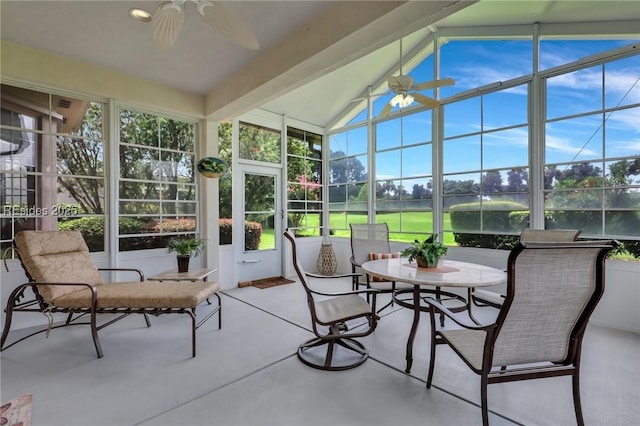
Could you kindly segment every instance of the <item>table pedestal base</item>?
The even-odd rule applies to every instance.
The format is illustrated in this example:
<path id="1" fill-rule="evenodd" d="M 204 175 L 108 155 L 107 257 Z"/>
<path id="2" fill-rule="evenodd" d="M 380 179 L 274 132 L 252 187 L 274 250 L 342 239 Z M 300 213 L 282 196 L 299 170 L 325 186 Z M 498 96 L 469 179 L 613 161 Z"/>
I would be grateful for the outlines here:
<path id="1" fill-rule="evenodd" d="M 415 285 L 413 289 L 405 289 L 397 290 L 393 295 L 393 300 L 399 305 L 406 308 L 413 309 L 414 313 L 413 321 L 407 343 L 406 352 L 406 360 L 407 364 L 405 372 L 409 373 L 411 369 L 413 358 L 412 353 L 413 345 L 420 319 L 420 312 L 429 312 L 429 307 L 422 304 L 422 298 L 431 297 L 440 302 L 450 300 L 454 300 L 461 303 L 461 305 L 450 307 L 451 311 L 456 312 L 461 312 L 468 309 L 468 300 L 458 294 L 442 291 L 440 287 L 435 287 L 435 289 L 426 289 Z M 441 313 L 440 320 L 441 326 L 444 326 L 444 315 Z M 405 297 L 411 293 L 411 297 Z"/>

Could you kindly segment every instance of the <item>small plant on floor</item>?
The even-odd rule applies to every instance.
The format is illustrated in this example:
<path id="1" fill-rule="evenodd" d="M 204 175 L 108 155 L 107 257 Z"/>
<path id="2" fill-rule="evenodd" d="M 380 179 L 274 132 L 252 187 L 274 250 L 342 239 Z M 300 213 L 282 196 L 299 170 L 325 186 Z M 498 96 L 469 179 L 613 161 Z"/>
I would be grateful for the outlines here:
<path id="1" fill-rule="evenodd" d="M 407 257 L 411 263 L 415 259 L 419 267 L 427 267 L 432 268 L 437 266 L 439 259 L 447 253 L 448 247 L 436 240 L 437 236 L 438 235 L 434 234 L 422 242 L 415 240 L 409 248 L 405 249 L 402 253 L 402 257 Z"/>

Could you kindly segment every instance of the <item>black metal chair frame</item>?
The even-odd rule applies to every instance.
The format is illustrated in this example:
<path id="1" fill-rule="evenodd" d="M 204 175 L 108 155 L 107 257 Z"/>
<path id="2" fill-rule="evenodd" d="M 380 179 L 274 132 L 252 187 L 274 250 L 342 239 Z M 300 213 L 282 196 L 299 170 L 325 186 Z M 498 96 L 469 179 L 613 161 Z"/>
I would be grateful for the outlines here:
<path id="1" fill-rule="evenodd" d="M 552 229 L 546 230 L 526 228 L 521 233 L 519 239 L 522 243 L 535 242 L 543 242 L 547 243 L 558 242 L 568 242 L 577 240 L 582 230 L 572 229 Z M 500 309 L 504 301 L 505 295 L 499 293 L 486 290 L 477 290 L 473 289 L 471 293 L 471 298 L 474 304 L 480 307 L 487 306 Z"/>
<path id="2" fill-rule="evenodd" d="M 580 245 L 570 243 L 553 243 L 547 244 L 539 243 L 525 244 L 533 249 L 556 248 L 599 248 L 595 264 L 594 286 L 587 303 L 582 308 L 568 338 L 566 358 L 545 364 L 521 365 L 493 367 L 493 357 L 494 347 L 503 326 L 507 320 L 516 289 L 516 273 L 515 268 L 516 260 L 526 248 L 524 243 L 520 243 L 511 251 L 508 262 L 508 272 L 507 293 L 495 323 L 487 325 L 477 325 L 454 313 L 434 299 L 429 299 L 430 310 L 431 336 L 431 354 L 426 387 L 430 388 L 432 383 L 437 345 L 446 344 L 477 374 L 481 375 L 481 405 L 483 425 L 489 425 L 488 414 L 487 387 L 490 384 L 570 375 L 572 379 L 572 386 L 575 412 L 578 425 L 585 425 L 581 406 L 579 378 L 582 341 L 589 318 L 604 292 L 604 265 L 607 254 L 618 246 L 617 241 L 596 242 L 598 241 Z M 436 329 L 435 313 L 442 313 L 465 329 L 486 332 L 482 356 L 482 367 L 478 369 L 447 339 L 441 330 Z"/>
<path id="3" fill-rule="evenodd" d="M 294 268 L 306 292 L 308 308 L 311 316 L 312 328 L 315 337 L 304 342 L 299 347 L 297 353 L 299 359 L 305 364 L 316 369 L 336 371 L 346 370 L 359 366 L 368 359 L 368 351 L 356 338 L 367 336 L 375 330 L 379 318 L 376 312 L 376 297 L 380 290 L 375 289 L 359 290 L 347 292 L 334 292 L 330 293 L 317 291 L 310 288 L 306 278 L 330 279 L 343 278 L 352 278 L 355 274 L 342 274 L 327 276 L 305 272 L 298 259 L 295 238 L 291 231 L 286 230 L 284 236 L 290 241 Z M 346 298 L 355 296 L 362 299 L 362 306 L 368 305 L 368 312 L 362 311 L 352 315 L 338 315 L 330 321 L 324 322 L 318 318 L 316 296 L 329 297 L 338 303 Z M 355 361 L 345 364 L 335 364 L 334 359 L 334 349 L 336 345 L 345 349 L 356 356 Z M 358 318 L 365 318 L 368 323 L 367 328 L 361 331 L 349 331 L 345 322 Z M 307 353 L 311 349 L 321 347 L 326 345 L 327 347 L 323 362 L 319 362 Z M 324 334 L 318 326 L 328 327 L 328 331 Z M 371 302 L 365 300 L 361 295 L 371 296 Z M 353 329 L 359 329 L 361 325 Z M 324 302 L 329 300 L 324 298 Z"/>
<path id="4" fill-rule="evenodd" d="M 0 351 L 7 349 L 28 338 L 41 333 L 48 333 L 54 329 L 76 325 L 90 325 L 94 346 L 99 359 L 104 355 L 98 335 L 98 331 L 121 320 L 131 314 L 143 314 L 147 327 L 151 326 L 149 315 L 159 316 L 165 314 L 187 314 L 191 319 L 192 327 L 192 357 L 196 357 L 196 330 L 210 318 L 218 312 L 218 329 L 222 326 L 221 300 L 218 292 L 214 293 L 217 299 L 217 306 L 197 322 L 195 308 L 98 308 L 98 296 L 96 286 L 85 283 L 68 283 L 36 282 L 30 274 L 23 262 L 14 240 L 13 248 L 29 281 L 16 287 L 9 296 L 5 310 L 6 315 L 4 327 L 0 341 Z M 91 293 L 91 308 L 68 308 L 58 307 L 48 304 L 40 294 L 37 287 L 46 285 L 86 287 Z M 48 317 L 50 322 L 47 327 L 24 336 L 5 346 L 10 331 L 13 315 L 18 312 L 42 313 Z M 98 271 L 111 272 L 135 272 L 142 284 L 145 280 L 142 270 L 132 268 L 98 268 Z M 119 316 L 99 325 L 97 320 L 98 314 L 119 314 Z M 53 325 L 53 316 L 56 313 L 68 314 L 66 321 L 62 324 Z M 29 288 L 33 292 L 33 297 L 27 296 L 26 292 Z M 89 315 L 89 322 L 77 321 Z M 114 283 L 105 285 L 118 285 Z M 212 303 L 207 300 L 208 304 Z"/>
<path id="5" fill-rule="evenodd" d="M 357 259 L 355 254 L 357 250 L 354 246 L 354 225 L 359 226 L 380 227 L 386 237 L 385 240 L 375 240 L 381 243 L 385 247 L 370 248 L 370 252 L 390 253 L 390 248 L 388 236 L 389 234 L 388 225 L 385 223 L 381 223 L 377 224 L 350 224 L 350 240 L 352 255 L 350 258 L 350 262 L 353 276 L 352 283 L 352 290 L 357 290 L 361 284 L 360 279 L 364 274 L 367 289 L 371 289 L 371 277 L 367 274 L 358 273 L 357 269 L 364 263 L 364 259 Z M 382 293 L 395 293 L 396 289 L 396 281 L 385 281 L 391 283 L 391 286 L 389 290 L 377 289 Z M 390 301 L 379 309 L 378 313 L 390 306 L 394 306 L 394 298 L 392 297 Z M 375 234 L 379 232 L 375 230 L 371 231 Z M 369 302 L 369 297 L 367 294 L 367 299 Z"/>

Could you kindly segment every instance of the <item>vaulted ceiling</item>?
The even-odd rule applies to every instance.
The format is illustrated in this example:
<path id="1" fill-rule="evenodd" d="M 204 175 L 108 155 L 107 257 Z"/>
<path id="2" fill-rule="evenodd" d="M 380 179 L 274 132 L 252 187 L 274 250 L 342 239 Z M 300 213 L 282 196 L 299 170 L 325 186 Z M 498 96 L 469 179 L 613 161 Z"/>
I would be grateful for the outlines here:
<path id="1" fill-rule="evenodd" d="M 162 1 L 23 1 L 1 0 L 0 5 L 0 35 L 3 40 L 108 68 L 171 87 L 201 95 L 206 98 L 204 115 L 220 121 L 257 108 L 261 108 L 324 127 L 355 98 L 365 92 L 367 86 L 380 81 L 398 62 L 397 40 L 406 36 L 407 51 L 436 28 L 468 27 L 543 23 L 563 23 L 578 22 L 607 23 L 640 19 L 640 3 L 636 1 L 590 1 L 587 8 L 583 2 L 562 0 L 512 1 L 483 0 L 479 1 L 238 1 L 220 2 L 251 28 L 260 43 L 260 50 L 250 50 L 237 46 L 198 16 L 190 0 L 186 2 L 184 27 L 174 46 L 164 51 L 154 46 L 151 24 L 135 21 L 127 15 L 130 8 L 137 7 L 153 12 Z"/>

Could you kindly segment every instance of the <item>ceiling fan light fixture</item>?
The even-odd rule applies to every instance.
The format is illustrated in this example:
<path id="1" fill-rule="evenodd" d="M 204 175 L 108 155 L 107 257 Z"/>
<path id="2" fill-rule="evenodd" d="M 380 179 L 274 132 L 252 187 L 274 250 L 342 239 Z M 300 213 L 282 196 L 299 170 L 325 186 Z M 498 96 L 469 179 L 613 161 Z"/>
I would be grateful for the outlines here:
<path id="1" fill-rule="evenodd" d="M 414 97 L 410 94 L 402 93 L 400 93 L 396 95 L 391 99 L 390 104 L 396 107 L 404 108 L 410 105 L 414 102 Z"/>
<path id="2" fill-rule="evenodd" d="M 152 14 L 149 12 L 143 9 L 137 8 L 131 8 L 128 12 L 130 16 L 131 17 L 136 20 L 142 22 L 151 22 L 152 18 Z"/>

